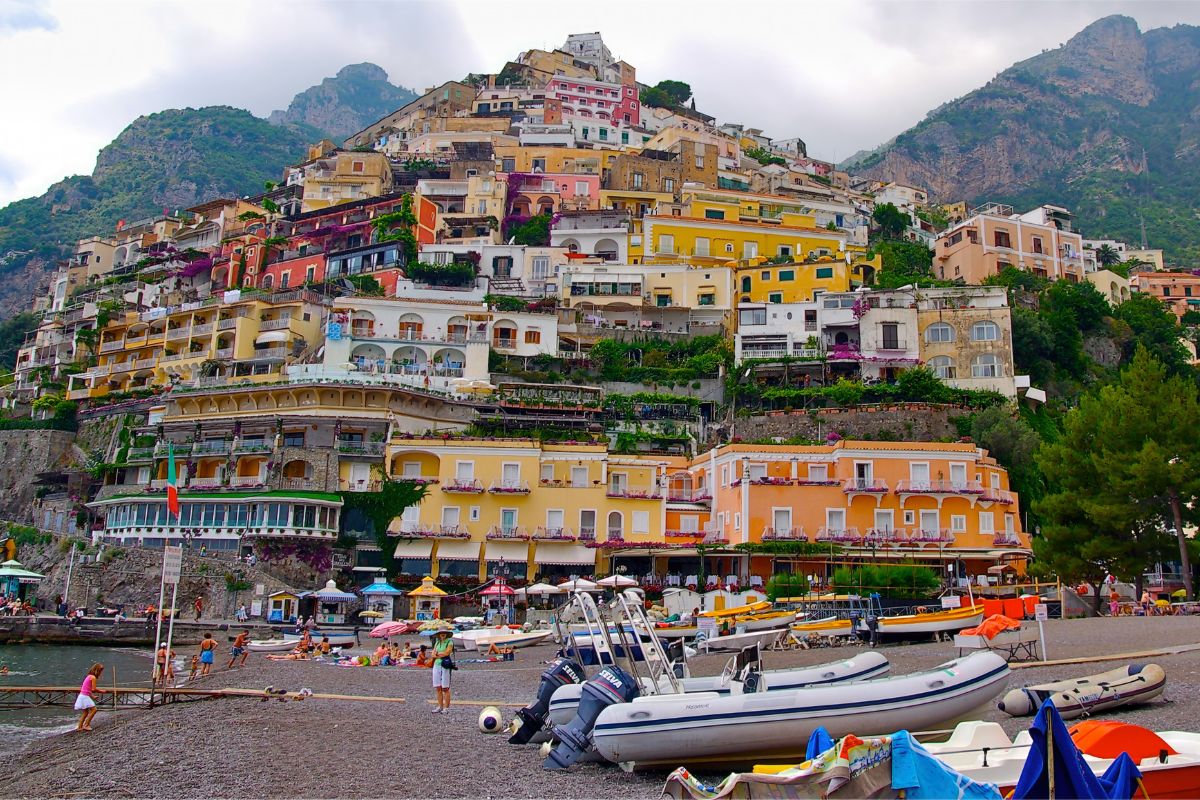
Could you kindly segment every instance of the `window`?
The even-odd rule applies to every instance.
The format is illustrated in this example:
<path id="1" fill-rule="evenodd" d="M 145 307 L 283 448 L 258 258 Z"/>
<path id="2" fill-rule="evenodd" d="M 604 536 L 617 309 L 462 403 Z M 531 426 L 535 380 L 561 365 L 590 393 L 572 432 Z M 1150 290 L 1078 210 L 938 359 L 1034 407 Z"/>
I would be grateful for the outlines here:
<path id="1" fill-rule="evenodd" d="M 290 270 L 281 273 L 280 286 L 281 289 L 285 289 L 289 287 L 290 279 L 290 275 L 291 273 Z"/>
<path id="2" fill-rule="evenodd" d="M 632 184 L 634 189 L 639 189 L 643 188 L 644 182 L 644 174 L 639 172 L 634 172 L 632 175 Z"/>
<path id="3" fill-rule="evenodd" d="M 818 267 L 815 271 L 815 275 L 817 279 L 832 279 L 834 271 L 832 267 Z"/>
<path id="4" fill-rule="evenodd" d="M 930 511 L 922 510 L 920 513 L 920 531 L 937 532 L 940 526 L 939 513 L 935 510 Z"/>
<path id="5" fill-rule="evenodd" d="M 702 292 L 698 294 L 698 305 L 703 306 L 715 306 L 715 294 Z"/>
<path id="6" fill-rule="evenodd" d="M 645 511 L 634 511 L 632 514 L 632 533 L 637 534 L 649 534 L 649 512 Z"/>
<path id="7" fill-rule="evenodd" d="M 951 515 L 950 522 L 952 533 L 962 533 L 966 532 L 966 515 Z"/>
<path id="8" fill-rule="evenodd" d="M 609 475 L 609 493 L 616 495 L 624 494 L 627 488 L 628 482 L 628 476 L 623 473 L 614 473 Z"/>
<path id="9" fill-rule="evenodd" d="M 953 327 L 945 323 L 936 323 L 926 328 L 926 341 L 930 343 L 943 343 L 955 341 L 955 333 Z"/>
<path id="10" fill-rule="evenodd" d="M 532 172 L 545 172 L 546 166 L 546 162 L 545 158 L 534 158 L 532 161 Z M 585 138 L 586 136 L 586 128 L 585 131 Z"/>
<path id="11" fill-rule="evenodd" d="M 792 247 L 789 245 L 780 245 L 777 249 L 777 255 L 781 257 L 792 257 Z"/>
<path id="12" fill-rule="evenodd" d="M 971 338 L 975 341 L 997 341 L 1000 337 L 1000 330 L 998 325 L 993 321 L 983 321 L 977 322 L 972 326 L 971 333 Z"/>
<path id="13" fill-rule="evenodd" d="M 826 528 L 832 531 L 841 531 L 845 530 L 845 508 L 827 508 L 826 513 Z"/>
<path id="14" fill-rule="evenodd" d="M 629 144 L 629 133 L 626 131 L 622 131 L 621 136 L 621 144 Z M 629 115 L 625 115 L 625 121 L 629 123 Z"/>
<path id="15" fill-rule="evenodd" d="M 608 139 L 608 129 L 601 127 L 599 130 L 599 138 L 603 141 Z M 603 103 L 599 103 L 599 105 L 603 105 Z"/>
<path id="16" fill-rule="evenodd" d="M 589 183 L 584 181 L 575 181 L 575 195 L 582 195 L 586 196 L 590 195 L 590 190 Z"/>
<path id="17" fill-rule="evenodd" d="M 979 512 L 979 532 L 982 534 L 995 534 L 994 517 L 994 512 Z"/>
<path id="18" fill-rule="evenodd" d="M 456 461 L 456 480 L 461 481 L 469 482 L 474 480 L 474 461 Z"/>
<path id="19" fill-rule="evenodd" d="M 1043 254 L 1043 246 L 1041 237 L 1035 236 L 1032 239 L 1032 245 L 1033 253 L 1038 254 Z"/>
<path id="20" fill-rule="evenodd" d="M 1000 230 L 994 232 L 994 243 L 996 247 L 1008 248 L 1011 249 L 1011 241 L 1009 232 Z"/>
<path id="21" fill-rule="evenodd" d="M 540 465 L 539 476 L 541 481 L 552 481 L 554 478 L 554 464 L 550 463 Z"/>
<path id="22" fill-rule="evenodd" d="M 961 489 L 967 487 L 967 474 L 966 465 L 962 463 L 954 463 L 950 465 L 950 477 L 951 485 L 955 488 Z"/>
<path id="23" fill-rule="evenodd" d="M 588 474 L 588 468 L 584 466 L 573 466 L 571 469 L 571 486 L 577 488 L 584 488 L 589 485 Z"/>
<path id="24" fill-rule="evenodd" d="M 706 219 L 725 220 L 725 213 L 723 210 L 715 209 L 705 209 L 704 216 Z"/>
<path id="25" fill-rule="evenodd" d="M 795 270 L 780 270 L 778 277 L 779 281 L 794 281 L 795 277 Z"/>
<path id="26" fill-rule="evenodd" d="M 695 165 L 697 169 L 703 169 L 705 165 L 704 156 L 699 154 L 695 156 Z"/>
<path id="27" fill-rule="evenodd" d="M 675 249 L 674 236 L 669 234 L 660 234 L 658 252 L 663 253 L 675 253 Z"/>
<path id="28" fill-rule="evenodd" d="M 272 288 L 273 284 L 273 276 L 269 274 L 263 277 L 263 288 Z"/>
<path id="29" fill-rule="evenodd" d="M 442 508 L 441 521 L 441 526 L 448 528 L 454 528 L 458 526 L 460 522 L 460 508 L 452 506 L 445 506 Z"/>
<path id="30" fill-rule="evenodd" d="M 886 350 L 896 350 L 901 349 L 898 333 L 900 326 L 896 323 L 882 323 L 881 328 L 882 348 Z"/>
<path id="31" fill-rule="evenodd" d="M 972 361 L 972 378 L 996 378 L 1002 376 L 1002 369 L 998 358 L 992 354 L 988 353 L 979 355 Z"/>
<path id="32" fill-rule="evenodd" d="M 1164 287 L 1163 290 L 1163 296 L 1166 297 L 1170 297 L 1171 295 L 1171 288 L 1169 287 Z"/>
<path id="33" fill-rule="evenodd" d="M 767 314 L 765 308 L 751 308 L 747 309 L 739 309 L 739 321 L 740 325 L 765 325 L 767 322 Z"/>
<path id="34" fill-rule="evenodd" d="M 515 158 L 502 158 L 502 171 L 508 173 L 515 172 Z"/>
<path id="35" fill-rule="evenodd" d="M 663 192 L 674 192 L 674 183 L 675 183 L 673 178 L 663 178 Z"/>
<path id="36" fill-rule="evenodd" d="M 315 266 L 309 266 L 306 270 L 305 278 L 306 282 L 310 283 L 315 280 Z"/>
<path id="37" fill-rule="evenodd" d="M 579 534 L 582 536 L 594 536 L 596 531 L 596 511 L 589 509 L 580 511 L 579 524 Z"/>
<path id="38" fill-rule="evenodd" d="M 305 447 L 305 433 L 302 429 L 298 431 L 285 431 L 283 439 L 283 447 Z"/>
<path id="39" fill-rule="evenodd" d="M 531 329 L 524 332 L 524 342 L 527 344 L 540 344 L 541 340 L 541 332 L 537 329 Z"/>
<path id="40" fill-rule="evenodd" d="M 938 356 L 928 360 L 927 365 L 939 378 L 946 379 L 955 379 L 955 363 L 953 359 L 948 356 Z"/>
<path id="41" fill-rule="evenodd" d="M 697 237 L 695 240 L 694 254 L 698 256 L 708 256 L 710 253 L 710 239 L 703 237 Z"/>
<path id="42" fill-rule="evenodd" d="M 590 138 L 590 129 L 587 127 L 582 127 L 582 138 L 586 140 Z M 586 105 L 586 101 L 582 101 L 580 105 Z"/>
<path id="43" fill-rule="evenodd" d="M 364 172 L 365 166 L 364 162 L 360 161 L 352 161 L 352 172 L 356 173 L 360 173 Z"/>
<path id="44" fill-rule="evenodd" d="M 781 304 L 783 301 L 783 296 L 781 292 L 771 292 L 768 296 L 768 302 L 774 304 Z"/>
<path id="45" fill-rule="evenodd" d="M 894 529 L 894 511 L 890 509 L 877 509 L 874 513 L 874 526 L 876 530 L 883 531 L 890 531 Z"/>
<path id="46" fill-rule="evenodd" d="M 729 471 L 727 466 L 722 466 L 720 476 L 720 485 L 729 485 Z"/>
<path id="47" fill-rule="evenodd" d="M 758 253 L 758 242 L 748 241 L 743 244 L 743 258 L 748 259 L 757 257 Z"/>

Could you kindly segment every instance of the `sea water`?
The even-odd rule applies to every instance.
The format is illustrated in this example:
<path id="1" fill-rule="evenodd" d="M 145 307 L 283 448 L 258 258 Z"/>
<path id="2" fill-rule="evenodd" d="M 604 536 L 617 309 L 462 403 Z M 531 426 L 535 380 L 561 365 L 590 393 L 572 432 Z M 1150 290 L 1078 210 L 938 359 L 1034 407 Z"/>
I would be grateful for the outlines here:
<path id="1" fill-rule="evenodd" d="M 115 648 L 80 645 L 0 645 L 0 667 L 8 666 L 8 673 L 0 676 L 0 687 L 17 686 L 79 686 L 93 663 L 102 663 L 105 669 L 99 683 L 100 688 L 111 687 L 115 682 L 119 685 L 148 685 L 152 667 L 152 651 L 148 648 Z M 0 755 L 20 751 L 33 740 L 73 729 L 79 716 L 69 706 L 17 709 L 0 709 Z"/>

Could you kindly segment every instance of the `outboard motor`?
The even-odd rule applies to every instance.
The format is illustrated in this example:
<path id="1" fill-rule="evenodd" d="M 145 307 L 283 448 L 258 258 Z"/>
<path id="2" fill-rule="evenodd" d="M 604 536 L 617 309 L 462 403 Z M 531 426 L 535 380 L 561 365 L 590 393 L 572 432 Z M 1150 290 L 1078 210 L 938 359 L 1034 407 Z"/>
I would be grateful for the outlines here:
<path id="1" fill-rule="evenodd" d="M 668 645 L 666 649 L 666 654 L 674 676 L 681 679 L 687 677 L 686 653 L 684 644 L 681 638 L 672 640 Z"/>
<path id="2" fill-rule="evenodd" d="M 536 698 L 533 702 L 516 713 L 521 722 L 519 729 L 507 740 L 512 744 L 527 744 L 544 725 L 553 693 L 560 687 L 565 685 L 582 683 L 585 677 L 583 669 L 576 661 L 559 656 L 542 674 Z"/>
<path id="3" fill-rule="evenodd" d="M 869 645 L 872 647 L 877 647 L 878 634 L 880 623 L 879 617 L 873 614 L 869 614 L 866 619 L 867 632 Z"/>
<path id="4" fill-rule="evenodd" d="M 554 737 L 560 742 L 544 761 L 543 766 L 547 769 L 566 769 L 575 763 L 589 749 L 592 730 L 599 715 L 608 706 L 631 701 L 640 694 L 640 685 L 635 677 L 619 667 L 607 666 L 583 685 L 575 719 L 565 726 L 554 726 Z"/>

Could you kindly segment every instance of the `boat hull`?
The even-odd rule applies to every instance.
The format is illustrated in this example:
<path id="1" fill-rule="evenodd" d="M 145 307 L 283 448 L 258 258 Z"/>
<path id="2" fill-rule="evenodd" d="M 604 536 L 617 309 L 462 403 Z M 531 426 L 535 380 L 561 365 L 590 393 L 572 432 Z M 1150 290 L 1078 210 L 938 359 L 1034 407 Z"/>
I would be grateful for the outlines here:
<path id="1" fill-rule="evenodd" d="M 1045 700 L 1050 700 L 1064 720 L 1126 705 L 1146 702 L 1161 696 L 1165 688 L 1166 678 L 1164 670 L 1155 664 L 1129 666 L 1082 678 L 1031 686 L 1008 692 L 998 705 L 1000 710 L 1012 716 L 1033 715 Z"/>
<path id="2" fill-rule="evenodd" d="M 931 729 L 968 717 L 993 700 L 1003 688 L 1009 673 L 1007 662 L 995 653 L 976 653 L 927 672 L 857 683 L 721 697 L 715 694 L 646 698 L 607 707 L 598 716 L 591 736 L 596 750 L 608 760 L 636 768 L 700 763 L 745 764 L 776 759 L 803 760 L 809 735 L 820 725 L 835 739 L 850 733 L 859 735 L 884 734 L 901 729 Z"/>

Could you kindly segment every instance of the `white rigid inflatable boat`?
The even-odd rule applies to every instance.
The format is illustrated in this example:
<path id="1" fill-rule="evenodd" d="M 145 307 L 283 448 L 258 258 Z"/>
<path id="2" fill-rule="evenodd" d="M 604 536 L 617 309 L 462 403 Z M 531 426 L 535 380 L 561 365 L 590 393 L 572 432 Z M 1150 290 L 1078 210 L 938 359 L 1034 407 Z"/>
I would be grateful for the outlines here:
<path id="1" fill-rule="evenodd" d="M 803 687 L 836 684 L 873 679 L 887 674 L 890 666 L 886 657 L 878 652 L 868 651 L 851 658 L 805 668 L 769 670 L 752 673 L 756 676 L 753 690 L 745 681 L 746 675 L 733 675 L 728 668 L 722 675 L 680 678 L 679 683 L 685 693 L 716 693 L 720 695 L 738 695 L 755 691 L 778 691 Z M 584 684 L 576 683 L 562 686 L 553 693 L 549 707 L 549 718 L 554 725 L 566 725 L 575 717 Z"/>
<path id="2" fill-rule="evenodd" d="M 607 706 L 598 714 L 590 737 L 597 754 L 628 769 L 656 766 L 676 767 L 682 764 L 749 763 L 778 758 L 803 760 L 809 735 L 820 725 L 832 736 L 884 734 L 900 729 L 921 730 L 941 727 L 970 716 L 1001 693 L 1010 671 L 1006 660 L 995 653 L 982 651 L 923 672 L 856 683 L 730 695 L 713 692 L 641 697 Z"/>

